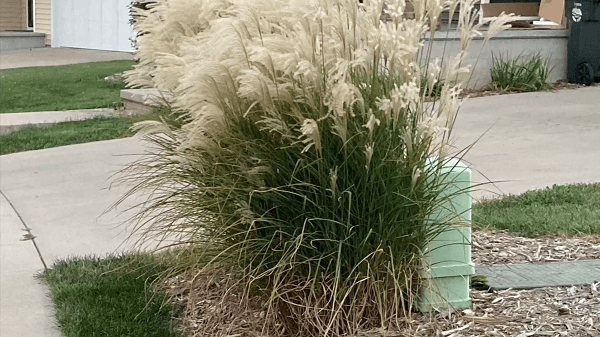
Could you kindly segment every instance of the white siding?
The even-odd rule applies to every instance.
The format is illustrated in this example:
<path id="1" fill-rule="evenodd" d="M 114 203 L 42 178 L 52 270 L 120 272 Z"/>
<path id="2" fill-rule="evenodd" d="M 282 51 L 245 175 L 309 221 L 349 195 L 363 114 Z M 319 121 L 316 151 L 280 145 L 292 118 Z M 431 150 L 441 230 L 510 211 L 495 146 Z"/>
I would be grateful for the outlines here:
<path id="1" fill-rule="evenodd" d="M 122 51 L 134 51 L 130 39 L 133 35 L 133 30 L 129 24 L 128 5 L 132 0 L 52 0 L 52 47 L 70 47 Z"/>

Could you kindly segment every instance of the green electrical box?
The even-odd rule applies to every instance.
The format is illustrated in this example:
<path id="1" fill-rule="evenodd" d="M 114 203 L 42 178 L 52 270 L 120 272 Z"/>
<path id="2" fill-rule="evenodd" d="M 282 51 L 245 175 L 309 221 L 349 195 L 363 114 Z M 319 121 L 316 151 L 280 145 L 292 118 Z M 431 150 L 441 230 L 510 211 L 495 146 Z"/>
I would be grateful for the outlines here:
<path id="1" fill-rule="evenodd" d="M 444 190 L 442 197 L 451 196 L 447 202 L 433 215 L 432 225 L 435 226 L 435 218 L 442 222 L 452 218 L 453 225 L 442 232 L 426 247 L 423 257 L 424 266 L 421 274 L 423 285 L 418 307 L 423 312 L 430 312 L 434 310 L 444 310 L 450 307 L 460 307 L 467 308 L 471 306 L 471 300 L 469 294 L 470 278 L 474 273 L 474 266 L 471 260 L 471 215 L 472 195 L 471 170 L 462 163 L 454 158 L 444 163 L 440 173 L 443 177 L 443 182 L 448 184 Z"/>

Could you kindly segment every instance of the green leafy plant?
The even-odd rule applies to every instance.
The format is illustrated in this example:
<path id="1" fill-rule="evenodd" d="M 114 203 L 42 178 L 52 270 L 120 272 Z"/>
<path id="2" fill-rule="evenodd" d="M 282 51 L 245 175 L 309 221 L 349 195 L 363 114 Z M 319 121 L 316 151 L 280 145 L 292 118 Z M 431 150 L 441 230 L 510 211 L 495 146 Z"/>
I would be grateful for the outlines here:
<path id="1" fill-rule="evenodd" d="M 139 132 L 147 135 L 154 152 L 127 168 L 120 181 L 134 185 L 130 194 L 146 190 L 151 194 L 138 214 L 136 232 L 149 239 L 177 236 L 180 243 L 199 248 L 196 258 L 201 269 L 228 265 L 232 286 L 246 289 L 242 304 L 256 291 L 266 296 L 266 327 L 284 326 L 286 333 L 320 336 L 351 334 L 359 329 L 394 325 L 398 316 L 409 314 L 420 292 L 422 257 L 429 241 L 457 220 L 455 212 L 433 223 L 432 214 L 448 203 L 451 196 L 443 193 L 448 185 L 441 167 L 450 161 L 449 135 L 459 107 L 459 95 L 469 71 L 460 65 L 464 52 L 447 65 L 438 65 L 424 57 L 423 35 L 428 33 L 433 41 L 443 2 L 422 1 L 426 9 L 412 20 L 402 17 L 403 1 L 387 1 L 386 20 L 382 22 L 382 1 L 331 1 L 197 1 L 193 7 L 186 1 L 161 1 L 149 11 L 139 11 L 138 30 L 148 32 L 138 38 L 140 63 L 128 75 L 130 86 L 153 86 L 174 93 L 174 112 L 187 121 L 178 126 L 165 122 L 145 122 L 137 125 Z M 439 102 L 430 102 L 420 87 L 422 66 L 426 66 L 428 76 L 440 79 Z M 473 36 L 473 1 L 461 2 L 463 48 Z M 505 17 L 493 23 L 490 32 L 503 28 Z M 273 328 L 268 334 L 281 335 L 281 329 Z M 451 3 L 453 12 L 459 1 Z"/>
<path id="2" fill-rule="evenodd" d="M 504 91 L 512 91 L 527 92 L 548 90 L 552 90 L 552 84 L 549 79 L 549 75 L 551 70 L 548 66 L 548 60 L 538 53 L 528 56 L 521 56 L 510 59 L 506 57 L 492 55 L 491 81 L 486 88 Z"/>
<path id="3" fill-rule="evenodd" d="M 471 278 L 470 282 L 470 286 L 472 289 L 481 290 L 486 290 L 486 291 L 490 289 L 487 278 L 485 275 L 473 275 Z"/>

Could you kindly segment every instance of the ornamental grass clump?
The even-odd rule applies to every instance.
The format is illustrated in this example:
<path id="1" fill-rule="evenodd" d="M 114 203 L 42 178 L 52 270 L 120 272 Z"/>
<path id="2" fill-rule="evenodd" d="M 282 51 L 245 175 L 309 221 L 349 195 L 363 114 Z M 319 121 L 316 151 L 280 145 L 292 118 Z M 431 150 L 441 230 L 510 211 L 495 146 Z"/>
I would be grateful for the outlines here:
<path id="1" fill-rule="evenodd" d="M 486 88 L 504 91 L 511 91 L 526 92 L 550 90 L 554 87 L 549 79 L 551 70 L 549 67 L 549 60 L 538 53 L 527 56 L 520 56 L 510 59 L 501 55 L 497 56 L 492 55 L 491 81 Z"/>
<path id="2" fill-rule="evenodd" d="M 442 197 L 447 182 L 440 168 L 450 160 L 450 132 L 460 105 L 459 96 L 469 72 L 461 62 L 464 52 L 445 64 L 429 62 L 423 40 L 427 33 L 433 39 L 441 11 L 454 10 L 460 2 L 465 23 L 475 16 L 470 1 L 415 1 L 415 19 L 404 18 L 404 1 L 336 0 L 301 1 L 289 0 L 159 0 L 150 10 L 137 10 L 137 30 L 146 32 L 138 38 L 139 65 L 127 75 L 131 86 L 156 88 L 173 93 L 172 111 L 178 122 L 147 122 L 136 125 L 153 146 L 150 155 L 130 165 L 121 180 L 135 185 L 130 192 L 147 191 L 149 196 L 138 215 L 135 229 L 145 239 L 178 237 L 178 244 L 190 246 L 201 270 L 227 268 L 230 289 L 244 289 L 239 305 L 247 305 L 251 296 L 263 296 L 266 311 L 262 335 L 335 336 L 370 328 L 390 328 L 411 311 L 423 285 L 419 272 L 428 242 L 456 220 L 456 214 L 432 222 L 432 214 L 449 204 L 449 196 Z M 476 29 L 469 24 L 460 36 L 470 40 Z M 439 100 L 429 99 L 436 83 L 439 87 Z M 504 17 L 491 25 L 496 31 L 504 26 Z M 432 87 L 421 91 L 421 82 Z"/>

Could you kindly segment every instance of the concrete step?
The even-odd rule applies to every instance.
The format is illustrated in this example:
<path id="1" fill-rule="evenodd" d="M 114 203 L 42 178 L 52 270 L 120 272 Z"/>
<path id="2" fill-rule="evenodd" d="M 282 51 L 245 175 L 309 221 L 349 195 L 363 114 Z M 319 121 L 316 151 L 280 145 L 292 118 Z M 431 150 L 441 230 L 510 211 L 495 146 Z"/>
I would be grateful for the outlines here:
<path id="1" fill-rule="evenodd" d="M 136 112 L 150 112 L 155 107 L 171 103 L 174 97 L 169 93 L 164 91 L 160 91 L 156 89 L 127 89 L 125 90 L 121 90 L 120 94 L 125 110 Z"/>
<path id="2" fill-rule="evenodd" d="M 20 49 L 41 48 L 45 47 L 45 33 L 25 32 L 0 32 L 0 51 L 7 51 Z"/>

